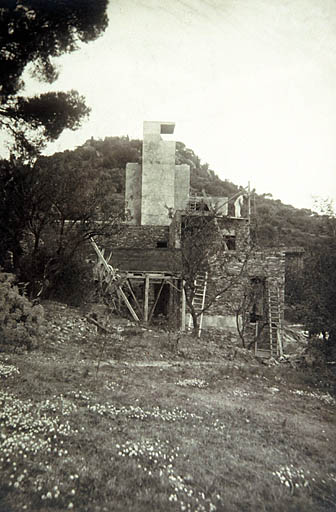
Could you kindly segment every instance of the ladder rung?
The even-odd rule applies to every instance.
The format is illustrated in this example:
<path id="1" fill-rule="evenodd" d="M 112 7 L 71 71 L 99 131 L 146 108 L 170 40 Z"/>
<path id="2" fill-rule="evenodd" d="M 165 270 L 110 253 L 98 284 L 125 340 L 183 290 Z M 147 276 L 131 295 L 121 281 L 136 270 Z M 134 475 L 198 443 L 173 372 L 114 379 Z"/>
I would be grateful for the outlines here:
<path id="1" fill-rule="evenodd" d="M 202 329 L 203 311 L 205 303 L 205 298 L 207 282 L 207 272 L 197 273 L 194 280 L 194 294 L 192 302 L 194 309 L 199 315 L 199 322 L 198 335 L 199 337 Z M 191 324 L 191 316 L 189 322 L 189 327 Z"/>
<path id="2" fill-rule="evenodd" d="M 277 283 L 269 283 L 268 290 L 268 312 L 269 334 L 269 352 L 272 356 L 277 354 L 279 349 L 278 345 L 279 341 L 278 339 L 280 330 L 281 322 L 280 295 L 278 285 Z"/>

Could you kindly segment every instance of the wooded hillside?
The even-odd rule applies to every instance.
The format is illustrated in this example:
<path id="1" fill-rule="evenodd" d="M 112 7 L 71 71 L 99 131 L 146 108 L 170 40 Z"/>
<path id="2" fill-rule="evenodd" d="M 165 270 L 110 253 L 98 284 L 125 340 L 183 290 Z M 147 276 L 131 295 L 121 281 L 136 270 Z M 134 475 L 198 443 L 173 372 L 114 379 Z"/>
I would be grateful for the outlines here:
<path id="1" fill-rule="evenodd" d="M 91 139 L 75 150 L 57 153 L 50 157 L 42 157 L 38 163 L 53 169 L 53 173 L 65 167 L 72 168 L 93 170 L 104 179 L 105 186 L 105 204 L 113 205 L 113 209 L 119 210 L 123 207 L 125 180 L 125 168 L 127 162 L 141 162 L 142 154 L 142 140 L 131 140 L 127 137 L 107 137 L 103 140 Z M 257 244 L 261 247 L 286 246 L 301 246 L 307 248 L 311 247 L 320 239 L 326 235 L 323 220 L 320 216 L 307 209 L 299 209 L 272 198 L 271 194 L 259 194 L 253 190 L 252 197 L 252 229 Z M 187 163 L 191 168 L 191 187 L 198 193 L 204 192 L 209 195 L 216 196 L 231 196 L 237 193 L 241 187 L 246 187 L 245 183 L 237 185 L 227 180 L 220 179 L 217 174 L 190 149 L 180 142 L 176 143 L 176 164 Z"/>

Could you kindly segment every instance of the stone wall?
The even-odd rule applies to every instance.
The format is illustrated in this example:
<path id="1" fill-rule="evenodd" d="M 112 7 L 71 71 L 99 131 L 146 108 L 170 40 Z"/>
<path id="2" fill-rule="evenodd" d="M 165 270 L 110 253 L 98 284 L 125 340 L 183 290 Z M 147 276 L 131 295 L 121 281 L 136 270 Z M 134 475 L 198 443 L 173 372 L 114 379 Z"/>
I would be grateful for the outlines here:
<path id="1" fill-rule="evenodd" d="M 124 225 L 120 230 L 117 235 L 110 237 L 106 244 L 112 250 L 116 248 L 123 248 L 128 249 L 132 248 L 137 249 L 150 249 L 157 248 L 159 244 L 166 242 L 169 243 L 169 226 L 136 226 Z"/>
<path id="2" fill-rule="evenodd" d="M 217 223 L 221 231 L 223 237 L 229 237 L 227 238 L 235 237 L 235 251 L 245 251 L 249 248 L 250 242 L 250 228 L 248 219 L 240 218 L 223 217 L 217 219 Z"/>
<path id="3" fill-rule="evenodd" d="M 228 249 L 231 253 L 232 248 L 229 245 L 228 239 L 234 240 L 234 251 L 247 251 L 250 245 L 250 228 L 248 219 L 241 218 L 219 217 L 216 218 L 216 225 L 213 221 L 213 216 L 209 213 L 209 227 L 215 231 L 216 236 L 221 237 L 228 242 Z M 181 237 L 183 237 L 183 228 L 180 227 L 191 217 L 196 221 L 197 217 L 204 219 L 207 217 L 207 213 L 195 213 L 188 215 L 182 212 L 176 212 L 170 227 L 170 234 L 171 246 L 178 248 L 181 246 Z M 209 233 L 204 233 L 206 237 Z"/>
<path id="4" fill-rule="evenodd" d="M 251 279 L 258 277 L 272 284 L 277 284 L 280 290 L 280 299 L 283 304 L 284 300 L 285 276 L 285 256 L 284 252 L 270 251 L 264 252 L 243 253 L 235 254 L 227 253 L 221 258 L 212 264 L 209 276 L 209 291 L 211 294 L 211 278 L 216 284 L 216 290 L 223 289 L 227 283 L 234 282 L 226 294 L 217 300 L 208 311 L 215 314 L 235 313 L 236 305 L 240 302 L 244 289 Z M 246 268 L 242 271 L 243 265 Z"/>
<path id="5" fill-rule="evenodd" d="M 114 267 L 123 271 L 136 272 L 162 272 L 178 274 L 181 268 L 181 252 L 174 249 L 124 249 L 116 249 L 112 250 L 112 255 L 111 262 Z"/>
<path id="6" fill-rule="evenodd" d="M 284 313 L 285 269 L 285 253 L 280 251 L 265 251 L 263 252 L 254 252 L 250 254 L 245 252 L 227 252 L 219 258 L 212 262 L 211 269 L 209 273 L 208 293 L 208 297 L 216 295 L 230 283 L 233 283 L 225 293 L 215 301 L 207 311 L 205 315 L 207 317 L 211 316 L 218 319 L 219 324 L 223 323 L 221 320 L 225 319 L 230 325 L 234 325 L 236 312 L 241 303 L 244 295 L 251 285 L 251 280 L 258 278 L 265 283 L 266 288 L 277 284 L 280 297 L 281 325 L 283 325 Z M 267 296 L 265 287 L 264 302 L 264 320 L 267 320 Z M 209 323 L 205 320 L 205 326 Z"/>

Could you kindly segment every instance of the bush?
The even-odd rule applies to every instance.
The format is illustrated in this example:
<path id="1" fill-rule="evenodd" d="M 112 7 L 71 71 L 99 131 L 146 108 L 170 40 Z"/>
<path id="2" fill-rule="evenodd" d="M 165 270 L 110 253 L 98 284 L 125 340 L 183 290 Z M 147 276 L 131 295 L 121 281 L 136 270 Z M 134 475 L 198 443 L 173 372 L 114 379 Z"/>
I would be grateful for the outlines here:
<path id="1" fill-rule="evenodd" d="M 3 272 L 0 268 L 0 345 L 10 345 L 14 350 L 20 347 L 24 347 L 29 350 L 37 345 L 39 338 L 42 333 L 43 315 L 44 311 L 41 305 L 33 305 L 24 294 L 20 293 L 18 286 L 15 285 L 15 275 Z"/>
<path id="2" fill-rule="evenodd" d="M 55 280 L 53 287 L 48 296 L 49 299 L 59 301 L 69 305 L 70 306 L 79 307 L 91 301 L 95 302 L 97 292 L 93 277 L 93 264 L 85 261 L 85 253 L 82 249 L 73 259 L 63 265 L 61 271 Z"/>

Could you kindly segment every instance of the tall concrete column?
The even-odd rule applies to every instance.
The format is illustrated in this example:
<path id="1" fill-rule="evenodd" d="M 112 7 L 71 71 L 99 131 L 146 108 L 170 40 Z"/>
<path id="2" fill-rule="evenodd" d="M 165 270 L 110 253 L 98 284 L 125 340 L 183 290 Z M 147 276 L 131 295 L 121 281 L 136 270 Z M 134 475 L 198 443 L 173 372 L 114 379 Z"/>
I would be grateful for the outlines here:
<path id="1" fill-rule="evenodd" d="M 144 121 L 143 148 L 142 177 L 141 212 L 141 225 L 168 225 L 170 224 L 175 205 L 175 141 L 166 141 L 162 139 L 161 134 L 172 134 L 174 130 L 174 123 L 151 122 Z"/>

